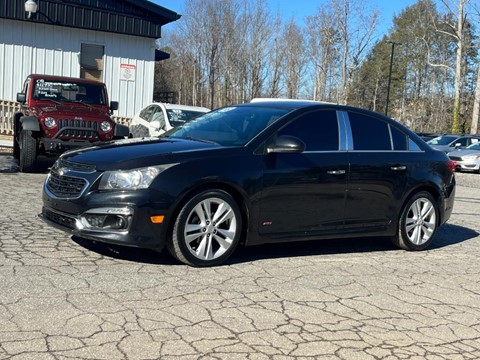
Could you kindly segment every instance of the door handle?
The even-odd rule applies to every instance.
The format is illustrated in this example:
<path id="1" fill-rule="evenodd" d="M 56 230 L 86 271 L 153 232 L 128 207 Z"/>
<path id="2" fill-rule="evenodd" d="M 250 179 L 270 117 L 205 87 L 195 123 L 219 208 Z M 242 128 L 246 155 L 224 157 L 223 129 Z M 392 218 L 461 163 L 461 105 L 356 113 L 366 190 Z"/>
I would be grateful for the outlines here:
<path id="1" fill-rule="evenodd" d="M 396 165 L 398 166 L 393 166 L 392 165 L 391 170 L 398 171 L 402 171 L 407 169 L 408 168 L 404 165 Z"/>
<path id="2" fill-rule="evenodd" d="M 341 175 L 345 174 L 346 171 L 344 170 L 330 170 L 332 171 L 327 171 L 328 174 L 335 175 Z"/>

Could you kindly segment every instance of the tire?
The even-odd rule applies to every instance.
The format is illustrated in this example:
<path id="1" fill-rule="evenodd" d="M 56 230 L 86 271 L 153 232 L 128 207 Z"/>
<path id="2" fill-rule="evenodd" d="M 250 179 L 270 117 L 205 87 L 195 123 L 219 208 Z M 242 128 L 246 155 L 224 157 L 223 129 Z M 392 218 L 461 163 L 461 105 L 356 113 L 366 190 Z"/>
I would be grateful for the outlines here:
<path id="1" fill-rule="evenodd" d="M 13 157 L 17 160 L 19 160 L 20 154 L 19 140 L 17 136 L 15 135 L 13 139 Z"/>
<path id="2" fill-rule="evenodd" d="M 33 172 L 36 170 L 37 160 L 37 144 L 36 140 L 32 135 L 32 130 L 22 130 L 19 137 L 19 145 L 20 149 L 19 158 L 19 167 L 21 172 Z"/>
<path id="3" fill-rule="evenodd" d="M 432 241 L 438 228 L 439 220 L 439 214 L 438 205 L 430 193 L 422 191 L 410 198 L 404 207 L 399 222 L 399 227 L 397 235 L 392 239 L 395 245 L 405 250 L 416 251 L 422 250 L 428 247 Z"/>
<path id="4" fill-rule="evenodd" d="M 188 265 L 202 267 L 219 265 L 227 259 L 234 251 L 240 239 L 242 231 L 242 218 L 240 210 L 236 202 L 231 195 L 223 191 L 215 190 L 208 190 L 196 195 L 182 207 L 175 220 L 171 238 L 167 246 L 171 254 L 180 261 Z"/>
<path id="5" fill-rule="evenodd" d="M 19 160 L 20 149 L 19 144 L 19 131 L 18 126 L 19 128 L 18 121 L 19 120 L 14 119 L 14 125 L 13 144 L 13 155 L 14 159 Z"/>

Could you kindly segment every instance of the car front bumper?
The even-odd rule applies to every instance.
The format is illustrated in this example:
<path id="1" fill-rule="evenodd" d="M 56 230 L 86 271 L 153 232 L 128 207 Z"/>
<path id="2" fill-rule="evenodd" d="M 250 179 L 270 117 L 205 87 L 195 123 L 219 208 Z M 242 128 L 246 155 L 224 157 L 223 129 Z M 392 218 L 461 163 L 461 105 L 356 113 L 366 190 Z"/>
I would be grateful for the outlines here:
<path id="1" fill-rule="evenodd" d="M 479 160 L 473 161 L 475 160 L 467 161 L 468 160 L 462 161 L 458 161 L 457 159 L 456 163 L 456 167 L 457 171 L 480 171 L 480 160 Z"/>
<path id="2" fill-rule="evenodd" d="M 152 217 L 162 216 L 163 219 L 168 219 L 163 203 L 148 202 L 150 193 L 134 192 L 130 194 L 92 192 L 77 200 L 63 200 L 51 197 L 45 190 L 43 196 L 43 207 L 39 217 L 49 225 L 66 232 L 86 239 L 113 244 L 152 249 L 160 251 L 165 247 L 167 236 L 167 229 L 166 222 L 156 223 L 152 221 Z"/>

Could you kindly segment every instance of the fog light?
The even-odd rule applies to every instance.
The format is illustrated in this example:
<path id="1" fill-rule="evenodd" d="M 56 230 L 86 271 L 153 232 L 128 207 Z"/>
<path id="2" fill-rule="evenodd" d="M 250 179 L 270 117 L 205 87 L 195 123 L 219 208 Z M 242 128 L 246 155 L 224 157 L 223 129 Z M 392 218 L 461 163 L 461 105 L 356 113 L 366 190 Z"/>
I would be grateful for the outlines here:
<path id="1" fill-rule="evenodd" d="M 90 227 L 98 228 L 102 228 L 105 220 L 107 216 L 105 215 L 98 215 L 90 214 L 85 216 L 85 219 Z"/>
<path id="2" fill-rule="evenodd" d="M 119 231 L 120 232 L 128 231 L 132 221 L 133 215 L 133 209 L 127 207 L 122 208 L 95 208 L 89 210 L 81 216 L 81 220 L 82 228 L 96 231 L 115 232 Z"/>
<path id="3" fill-rule="evenodd" d="M 121 215 L 108 215 L 105 220 L 104 225 L 103 223 L 103 228 L 107 229 L 118 230 L 123 230 L 127 229 L 128 225 L 128 220 L 125 216 Z"/>

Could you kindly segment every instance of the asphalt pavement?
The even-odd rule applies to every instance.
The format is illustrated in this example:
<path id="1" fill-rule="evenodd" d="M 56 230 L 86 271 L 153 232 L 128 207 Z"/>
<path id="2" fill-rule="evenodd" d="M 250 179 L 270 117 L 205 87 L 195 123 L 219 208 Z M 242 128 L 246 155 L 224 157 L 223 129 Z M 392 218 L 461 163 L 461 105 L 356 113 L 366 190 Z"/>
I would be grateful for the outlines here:
<path id="1" fill-rule="evenodd" d="M 432 359 L 480 359 L 480 188 L 480 174 L 457 174 L 458 184 L 454 212 L 448 224 L 440 228 L 432 246 L 424 252 L 408 252 L 395 249 L 387 239 L 347 239 L 239 248 L 226 265 L 214 268 L 193 268 L 178 263 L 166 253 L 98 244 L 70 236 L 44 224 L 36 217 L 41 208 L 41 190 L 45 174 L 21 174 L 10 155 L 0 155 L 0 359 L 267 359 L 275 360 L 298 359 Z"/>

